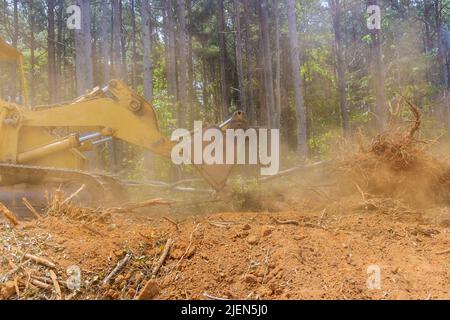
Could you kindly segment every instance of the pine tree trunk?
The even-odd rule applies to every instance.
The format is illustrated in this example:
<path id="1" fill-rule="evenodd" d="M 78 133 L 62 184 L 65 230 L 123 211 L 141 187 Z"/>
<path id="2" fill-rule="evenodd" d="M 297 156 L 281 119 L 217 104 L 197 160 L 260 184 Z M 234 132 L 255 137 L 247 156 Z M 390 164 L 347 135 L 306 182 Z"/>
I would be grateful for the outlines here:
<path id="1" fill-rule="evenodd" d="M 381 31 L 377 29 L 370 30 L 372 42 L 371 43 L 371 60 L 372 75 L 376 99 L 376 103 L 374 113 L 375 116 L 374 121 L 375 128 L 379 131 L 383 130 L 387 124 L 387 108 L 385 92 L 385 76 L 381 45 L 382 40 L 381 37 Z M 369 0 L 367 5 L 378 5 L 378 0 Z"/>
<path id="2" fill-rule="evenodd" d="M 121 0 L 119 3 L 119 12 L 120 26 L 121 48 L 121 56 L 122 62 L 121 60 L 122 72 L 121 70 L 122 76 L 122 80 L 126 83 L 128 83 L 128 78 L 127 51 L 127 39 L 125 31 L 123 25 L 123 3 Z"/>
<path id="3" fill-rule="evenodd" d="M 14 27 L 12 39 L 12 46 L 16 48 L 17 48 L 18 44 L 19 32 L 19 26 L 18 5 L 18 0 L 14 0 L 13 5 L 13 27 Z M 13 98 L 14 102 L 16 102 L 17 96 L 18 76 L 17 71 L 15 71 L 12 76 L 13 78 L 11 79 L 12 83 L 12 90 L 11 94 Z M 24 99 L 24 97 L 21 98 Z"/>
<path id="4" fill-rule="evenodd" d="M 122 56 L 122 44 L 121 19 L 122 21 L 121 14 L 121 0 L 112 0 L 112 9 L 113 19 L 112 34 L 113 42 L 112 46 L 113 48 L 112 57 L 113 73 L 113 77 L 121 80 L 125 80 L 125 76 L 123 72 L 124 68 L 122 65 L 123 61 Z"/>
<path id="5" fill-rule="evenodd" d="M 153 101 L 153 73 L 152 50 L 152 43 L 151 14 L 151 10 L 149 1 L 142 0 L 142 30 L 143 52 L 143 77 L 144 95 L 148 101 Z"/>
<path id="6" fill-rule="evenodd" d="M 208 94 L 209 96 L 209 90 L 208 86 L 209 86 L 208 76 L 207 67 L 208 61 L 204 55 L 202 58 L 202 100 L 203 104 L 202 104 L 204 111 L 206 111 L 209 104 L 209 99 Z M 202 49 L 205 53 L 206 49 L 206 42 L 207 41 L 203 40 L 201 42 Z"/>
<path id="7" fill-rule="evenodd" d="M 93 69 L 92 52 L 91 39 L 92 41 L 91 32 L 91 25 L 90 0 L 77 0 L 77 4 L 81 9 L 81 29 L 75 31 L 76 51 L 76 63 L 77 95 L 83 95 L 88 90 L 93 88 Z"/>
<path id="8" fill-rule="evenodd" d="M 349 113 L 347 108 L 346 99 L 346 79 L 345 70 L 344 47 L 342 37 L 342 7 L 341 0 L 329 0 L 329 4 L 331 9 L 334 33 L 335 35 L 335 50 L 337 69 L 337 79 L 339 90 L 339 105 L 340 109 L 342 126 L 344 137 L 348 138 L 350 135 L 350 126 Z"/>
<path id="9" fill-rule="evenodd" d="M 102 3 L 101 29 L 101 46 L 102 68 L 103 79 L 104 85 L 111 80 L 111 56 L 110 58 L 111 39 L 110 35 L 111 29 L 111 4 L 109 0 L 104 0 Z"/>
<path id="10" fill-rule="evenodd" d="M 223 119 L 229 117 L 229 92 L 227 72 L 226 62 L 227 56 L 226 52 L 225 33 L 224 10 L 224 5 L 223 0 L 218 0 L 218 32 L 220 56 L 220 67 L 221 89 L 222 104 L 221 109 L 221 116 Z"/>
<path id="11" fill-rule="evenodd" d="M 191 128 L 193 128 L 193 123 L 196 118 L 196 106 L 198 105 L 198 101 L 195 94 L 194 81 L 194 67 L 192 41 L 192 28 L 193 24 L 192 9 L 192 0 L 187 0 L 186 4 L 187 6 L 189 23 L 189 27 L 187 31 L 188 45 L 188 103 L 189 107 L 190 119 Z"/>
<path id="12" fill-rule="evenodd" d="M 187 56 L 186 25 L 186 9 L 185 0 L 177 0 L 177 6 L 179 23 L 178 32 L 178 54 L 179 58 L 178 81 L 179 98 L 178 107 L 178 125 L 181 129 L 186 127 L 187 94 Z"/>
<path id="13" fill-rule="evenodd" d="M 65 27 L 63 18 L 65 13 L 64 0 L 58 0 L 57 19 L 57 32 L 56 39 L 57 37 L 56 50 L 56 81 L 60 89 L 56 91 L 56 101 L 64 100 L 65 96 L 65 82 L 62 74 L 63 70 L 64 48 L 64 33 Z"/>
<path id="14" fill-rule="evenodd" d="M 176 104 L 176 101 L 178 101 L 176 73 L 177 71 L 176 54 L 175 37 L 173 5 L 171 0 L 167 0 L 165 3 L 165 23 L 166 27 L 167 43 L 166 55 L 167 59 L 166 63 L 167 79 L 168 93 L 172 100 L 173 104 Z"/>
<path id="15" fill-rule="evenodd" d="M 290 54 L 292 66 L 292 77 L 294 85 L 294 89 L 297 121 L 297 149 L 300 156 L 304 158 L 308 157 L 307 130 L 307 115 L 304 100 L 302 79 L 300 73 L 300 59 L 298 39 L 295 4 L 294 0 L 286 0 L 286 6 L 288 22 L 290 45 Z"/>
<path id="16" fill-rule="evenodd" d="M 265 97 L 266 103 L 266 110 L 267 126 L 270 128 L 279 128 L 277 125 L 277 120 L 279 116 L 275 107 L 273 79 L 272 54 L 270 43 L 269 28 L 269 24 L 268 7 L 267 0 L 259 0 L 260 12 L 260 28 L 263 53 L 263 61 Z"/>
<path id="17" fill-rule="evenodd" d="M 253 82 L 254 72 L 252 66 L 252 58 L 251 58 L 254 54 L 254 49 L 252 44 L 250 40 L 251 36 L 251 12 L 250 7 L 249 0 L 243 0 L 244 4 L 244 11 L 245 33 L 246 61 L 246 65 L 247 71 L 246 73 L 247 77 L 246 85 L 248 93 L 248 107 L 246 111 L 250 125 L 255 125 L 256 121 L 254 101 L 254 97 Z"/>
<path id="18" fill-rule="evenodd" d="M 444 87 L 447 87 L 448 78 L 447 59 L 447 55 L 445 43 L 445 34 L 443 26 L 443 19 L 442 15 L 443 7 L 442 9 L 443 4 L 441 0 L 434 0 L 435 18 L 435 31 L 437 40 L 438 58 L 440 74 L 440 80 L 439 84 Z"/>
<path id="19" fill-rule="evenodd" d="M 35 101 L 35 90 L 36 92 L 35 83 L 35 70 L 36 60 L 35 56 L 36 42 L 36 36 L 35 34 L 36 30 L 35 11 L 31 3 L 29 6 L 30 15 L 29 13 L 30 33 L 30 76 L 29 80 L 30 90 L 30 97 L 29 101 L 31 106 L 33 106 Z"/>
<path id="20" fill-rule="evenodd" d="M 134 90 L 137 90 L 137 86 L 138 82 L 137 77 L 137 37 L 136 16 L 136 2 L 135 0 L 131 0 L 131 17 L 132 35 L 133 33 L 132 40 L 132 59 L 131 80 L 131 85 Z"/>
<path id="21" fill-rule="evenodd" d="M 279 0 L 273 0 L 272 5 L 274 17 L 275 33 L 275 102 L 276 118 L 274 119 L 274 123 L 276 128 L 280 128 L 281 120 L 281 59 L 280 54 L 281 56 L 280 43 L 280 28 L 279 5 Z"/>
<path id="22" fill-rule="evenodd" d="M 48 85 L 49 99 L 49 103 L 52 104 L 56 102 L 56 88 L 57 84 L 56 60 L 56 52 L 55 48 L 56 44 L 55 31 L 55 0 L 47 0 L 47 6 L 48 10 L 47 13 L 48 17 L 47 40 L 48 64 Z"/>
<path id="23" fill-rule="evenodd" d="M 234 12 L 235 34 L 236 61 L 236 65 L 238 78 L 239 102 L 239 110 L 247 110 L 247 104 L 245 91 L 244 78 L 243 64 L 242 53 L 242 38 L 241 34 L 240 11 L 240 5 L 239 0 L 233 0 Z"/>

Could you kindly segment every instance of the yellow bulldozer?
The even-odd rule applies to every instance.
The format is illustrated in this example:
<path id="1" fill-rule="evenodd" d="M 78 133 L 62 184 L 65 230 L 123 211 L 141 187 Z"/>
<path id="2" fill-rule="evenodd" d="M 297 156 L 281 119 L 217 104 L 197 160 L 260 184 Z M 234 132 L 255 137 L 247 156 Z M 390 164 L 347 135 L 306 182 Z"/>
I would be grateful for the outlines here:
<path id="1" fill-rule="evenodd" d="M 45 191 L 56 187 L 70 190 L 85 185 L 88 202 L 104 203 L 113 200 L 124 199 L 126 193 L 122 184 L 115 178 L 109 175 L 88 173 L 89 161 L 84 152 L 91 150 L 99 143 L 111 138 L 118 139 L 143 148 L 157 154 L 170 158 L 173 143 L 161 133 L 156 113 L 151 104 L 120 81 L 113 80 L 103 87 L 98 87 L 69 103 L 33 107 L 28 105 L 28 95 L 24 72 L 22 54 L 0 38 L 0 64 L 11 63 L 16 66 L 15 77 L 20 88 L 20 98 L 0 96 L 0 201 L 13 208 L 22 206 L 22 196 L 31 199 L 42 198 Z M 230 165 L 199 165 L 195 168 L 214 190 L 220 190 L 224 187 L 231 170 Z M 245 122 L 245 113 L 239 112 L 218 127 L 223 130 L 232 126 L 242 127 Z M 0 94 L 4 85 L 9 86 L 13 81 L 0 72 Z"/>

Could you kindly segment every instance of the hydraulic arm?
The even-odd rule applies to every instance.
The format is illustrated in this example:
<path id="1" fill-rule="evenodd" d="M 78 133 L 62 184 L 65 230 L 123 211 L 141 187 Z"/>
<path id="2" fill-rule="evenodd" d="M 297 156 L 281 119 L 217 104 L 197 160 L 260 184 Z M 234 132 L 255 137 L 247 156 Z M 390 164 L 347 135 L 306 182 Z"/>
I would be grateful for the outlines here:
<path id="1" fill-rule="evenodd" d="M 154 108 L 145 99 L 136 94 L 120 81 L 113 80 L 105 88 L 97 88 L 72 103 L 58 105 L 37 107 L 30 111 L 22 109 L 12 104 L 5 104 L 0 107 L 0 162 L 4 163 L 33 166 L 82 170 L 86 170 L 88 162 L 82 151 L 86 150 L 99 139 L 107 137 L 113 137 L 144 148 L 162 156 L 170 157 L 173 143 L 162 135 Z M 231 169 L 228 165 L 203 165 L 197 167 L 200 173 L 213 188 L 220 190 L 224 186 Z M 232 121 L 244 121 L 243 117 L 236 117 L 224 123 L 224 127 Z M 90 135 L 80 138 L 79 134 L 87 132 L 96 132 Z M 61 137 L 61 131 L 68 134 L 62 138 L 56 138 L 56 134 Z"/>

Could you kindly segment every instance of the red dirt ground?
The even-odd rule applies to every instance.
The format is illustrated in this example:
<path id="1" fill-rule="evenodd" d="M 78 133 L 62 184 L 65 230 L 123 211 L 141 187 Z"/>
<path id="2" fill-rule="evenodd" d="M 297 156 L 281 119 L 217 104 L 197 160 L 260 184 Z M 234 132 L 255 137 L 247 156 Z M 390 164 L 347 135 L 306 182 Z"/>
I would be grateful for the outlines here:
<path id="1" fill-rule="evenodd" d="M 48 259 L 56 264 L 56 273 L 61 285 L 62 297 L 68 299 L 135 299 L 148 281 L 153 278 L 157 281 L 150 283 L 154 290 L 150 297 L 156 299 L 212 299 L 216 298 L 237 299 L 450 299 L 450 208 L 443 207 L 426 210 L 413 210 L 392 199 L 372 199 L 368 204 L 355 196 L 336 201 L 288 200 L 281 212 L 235 212 L 206 215 L 148 215 L 145 211 L 135 214 L 115 214 L 109 223 L 84 226 L 79 222 L 62 217 L 47 217 L 37 221 L 22 223 L 14 229 L 0 223 L 0 280 L 24 260 L 20 254 L 26 252 Z M 30 275 L 45 280 L 49 280 L 48 269 L 31 262 L 26 263 L 23 268 L 5 279 L 0 292 L 3 299 L 57 299 L 52 283 L 48 288 L 39 288 L 29 283 Z M 65 286 L 67 266 L 76 265 L 81 268 L 81 288 L 76 294 Z M 381 273 L 381 289 L 368 289 L 368 268 L 371 264 L 379 266 Z M 127 252 L 133 254 L 130 262 L 114 276 L 110 285 L 103 285 L 101 280 L 109 274 Z M 151 273 L 163 250 L 168 237 L 175 241 L 156 278 Z M 171 222 L 178 218 L 177 226 Z M 15 290 L 14 277 L 19 291 Z"/>

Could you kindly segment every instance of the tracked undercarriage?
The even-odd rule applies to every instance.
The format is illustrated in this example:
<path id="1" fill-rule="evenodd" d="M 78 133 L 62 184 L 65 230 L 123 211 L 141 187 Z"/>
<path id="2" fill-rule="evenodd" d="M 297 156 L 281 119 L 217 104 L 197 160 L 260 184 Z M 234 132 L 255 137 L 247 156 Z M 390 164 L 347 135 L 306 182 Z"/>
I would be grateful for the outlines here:
<path id="1" fill-rule="evenodd" d="M 82 187 L 82 191 L 77 196 L 77 201 L 83 204 L 91 206 L 111 205 L 123 202 L 127 200 L 126 188 L 115 178 L 107 175 L 93 174 L 81 171 L 64 169 L 8 164 L 0 164 L 1 179 L 0 180 L 0 201 L 6 205 L 12 210 L 22 216 L 29 216 L 30 213 L 24 204 L 23 199 L 27 199 L 38 210 L 43 208 L 47 205 L 48 198 L 54 190 L 61 189 L 65 194 L 70 195 Z"/>

